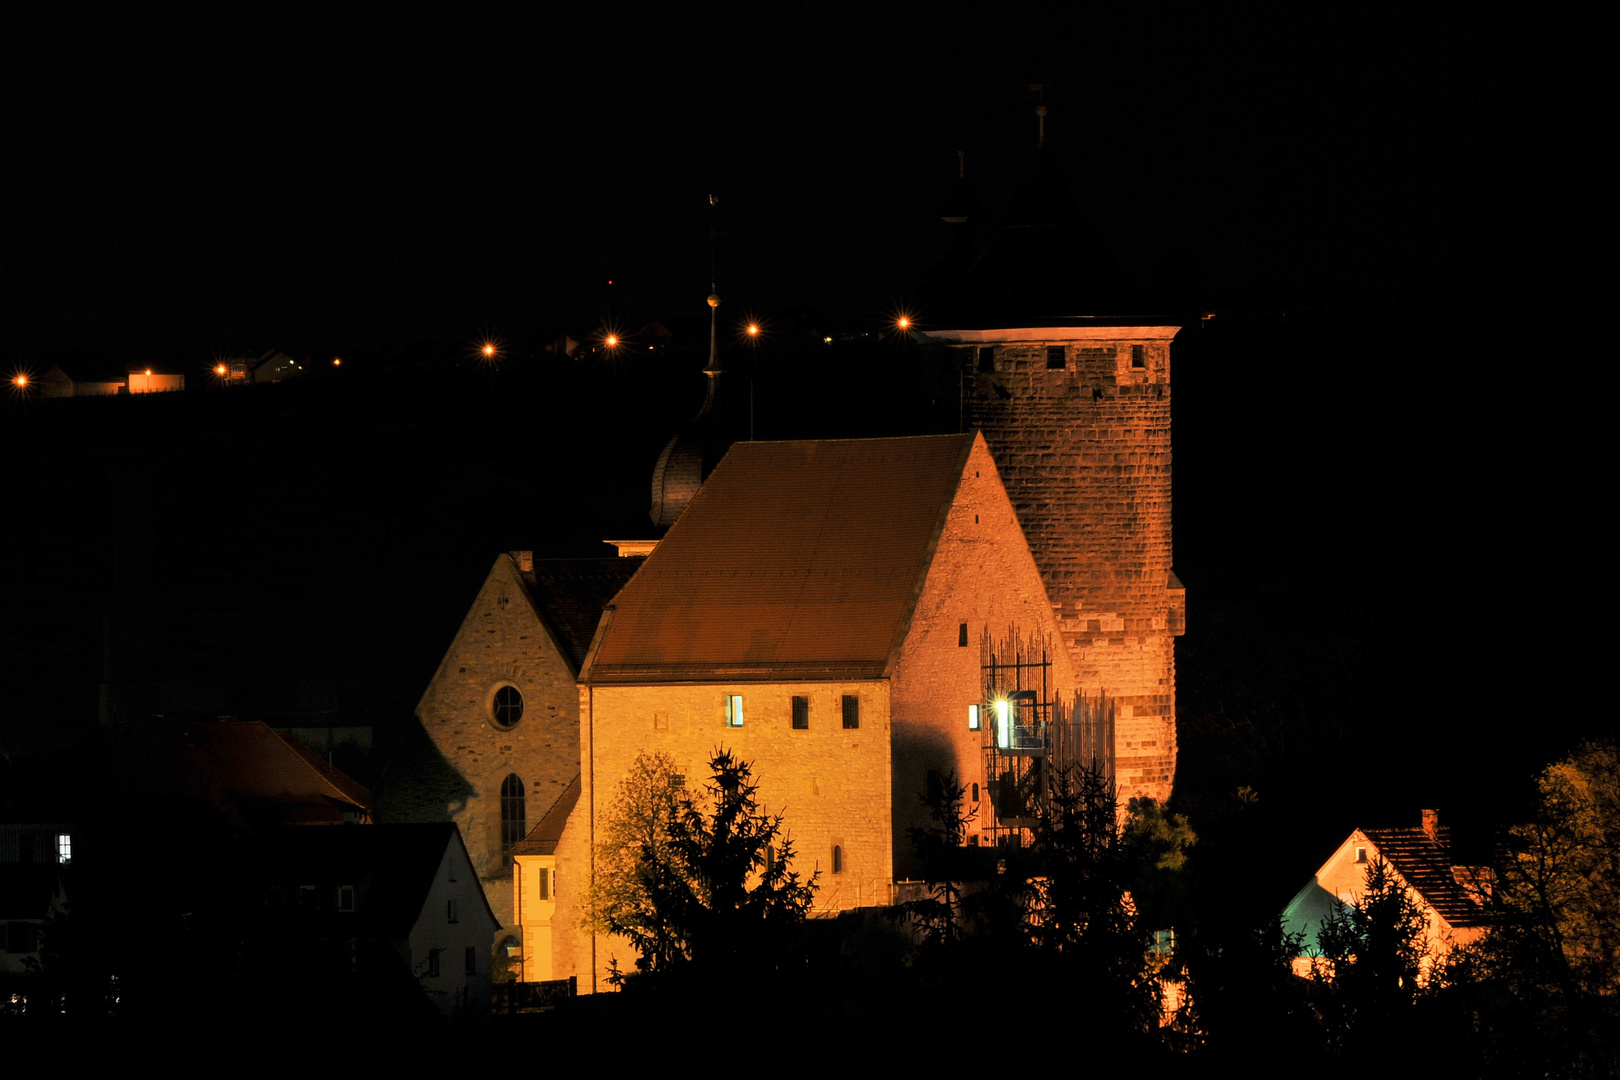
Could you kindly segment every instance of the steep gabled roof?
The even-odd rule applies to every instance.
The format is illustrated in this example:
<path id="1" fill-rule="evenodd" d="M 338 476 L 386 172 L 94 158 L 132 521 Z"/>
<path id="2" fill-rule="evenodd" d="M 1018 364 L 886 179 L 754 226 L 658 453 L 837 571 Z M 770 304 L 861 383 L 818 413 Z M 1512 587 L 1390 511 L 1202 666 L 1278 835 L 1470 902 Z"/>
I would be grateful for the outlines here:
<path id="1" fill-rule="evenodd" d="M 642 557 L 596 558 L 534 560 L 532 572 L 520 574 L 536 610 L 548 624 L 576 674 L 583 663 L 605 606 L 626 584 L 644 561 Z"/>
<path id="2" fill-rule="evenodd" d="M 1361 830 L 1375 849 L 1423 899 L 1432 908 L 1453 927 L 1483 926 L 1488 922 L 1486 909 L 1470 897 L 1469 887 L 1458 881 L 1453 868 L 1449 827 L 1437 826 L 1433 838 L 1421 827 L 1395 828 L 1369 828 Z"/>
<path id="3" fill-rule="evenodd" d="M 739 443 L 733 447 L 659 546 L 614 601 L 583 679 L 597 684 L 682 681 L 879 678 L 887 674 L 910 616 L 975 436 L 955 435 L 906 438 Z"/>

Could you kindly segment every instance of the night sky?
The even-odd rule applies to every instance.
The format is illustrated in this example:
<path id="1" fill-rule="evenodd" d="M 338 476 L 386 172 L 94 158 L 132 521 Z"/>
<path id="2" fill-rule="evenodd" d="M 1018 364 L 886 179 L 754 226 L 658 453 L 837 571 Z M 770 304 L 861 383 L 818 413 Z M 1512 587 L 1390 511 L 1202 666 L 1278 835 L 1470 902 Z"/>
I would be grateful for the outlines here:
<path id="1" fill-rule="evenodd" d="M 1163 10 L 1121 18 L 1085 16 L 1064 5 L 995 20 L 983 6 L 940 7 L 912 19 L 812 5 L 658 13 L 595 4 L 586 18 L 557 17 L 552 4 L 473 20 L 228 14 L 196 22 L 100 13 L 8 35 L 4 127 L 6 350 L 14 360 L 51 348 L 230 350 L 261 344 L 296 350 L 391 350 L 420 339 L 520 333 L 618 316 L 681 311 L 708 292 L 707 194 L 721 195 L 720 288 L 738 312 L 807 305 L 853 321 L 892 309 L 946 244 L 936 218 L 963 150 L 981 202 L 996 208 L 1023 174 L 1036 132 L 1028 83 L 1048 84 L 1050 142 L 1088 215 L 1128 269 L 1148 284 L 1183 266 L 1205 294 L 1335 288 L 1382 298 L 1459 279 L 1496 285 L 1570 277 L 1610 225 L 1599 196 L 1599 67 L 1585 62 L 1581 26 L 1488 22 L 1463 9 L 1382 14 L 1309 10 L 1272 15 Z"/>
<path id="2" fill-rule="evenodd" d="M 1482 21 L 1477 11 L 1140 12 L 1117 20 L 1057 8 L 994 20 L 989 7 L 938 7 L 912 20 L 816 5 L 674 13 L 598 5 L 579 19 L 514 8 L 483 20 L 359 15 L 87 13 L 5 34 L 1 367 L 39 370 L 41 357 L 75 351 L 198 362 L 246 348 L 379 359 L 492 338 L 533 345 L 552 333 L 707 313 L 711 192 L 720 197 L 715 269 L 725 317 L 812 309 L 847 327 L 875 326 L 904 306 L 949 241 L 937 218 L 963 151 L 977 196 L 994 214 L 1028 172 L 1036 134 L 1032 83 L 1046 85 L 1048 142 L 1090 222 L 1137 281 L 1189 307 L 1262 314 L 1185 333 L 1176 346 L 1176 546 L 1190 617 L 1179 655 L 1184 746 L 1237 748 L 1183 764 L 1209 801 L 1241 781 L 1311 799 L 1324 843 L 1369 813 L 1415 815 L 1419 798 L 1488 808 L 1498 783 L 1613 725 L 1598 703 L 1599 643 L 1567 609 L 1602 603 L 1600 436 L 1606 411 L 1589 372 L 1612 352 L 1602 289 L 1614 231 L 1597 156 L 1611 139 L 1591 27 Z M 651 463 L 701 383 L 691 371 L 579 366 L 559 375 L 510 370 L 433 385 L 319 382 L 181 402 L 3 403 L 6 716 L 37 728 L 62 712 L 93 716 L 104 618 L 112 615 L 126 667 L 144 657 L 164 676 L 325 681 L 352 716 L 407 716 L 496 551 L 593 554 L 602 529 L 640 516 Z M 779 416 L 760 435 L 846 433 Z"/>

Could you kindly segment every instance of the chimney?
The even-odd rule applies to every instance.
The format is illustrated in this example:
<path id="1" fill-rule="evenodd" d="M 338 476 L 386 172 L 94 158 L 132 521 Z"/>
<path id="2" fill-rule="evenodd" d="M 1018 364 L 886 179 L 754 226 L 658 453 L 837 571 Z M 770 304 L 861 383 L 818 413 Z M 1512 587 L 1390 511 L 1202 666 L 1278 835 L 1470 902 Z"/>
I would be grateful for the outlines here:
<path id="1" fill-rule="evenodd" d="M 1422 809 L 1421 814 L 1421 821 L 1422 829 L 1431 841 L 1438 843 L 1438 811 L 1433 809 Z"/>
<path id="2" fill-rule="evenodd" d="M 533 573 L 533 552 L 532 551 L 515 551 L 511 553 L 515 561 L 520 572 L 527 573 Z"/>

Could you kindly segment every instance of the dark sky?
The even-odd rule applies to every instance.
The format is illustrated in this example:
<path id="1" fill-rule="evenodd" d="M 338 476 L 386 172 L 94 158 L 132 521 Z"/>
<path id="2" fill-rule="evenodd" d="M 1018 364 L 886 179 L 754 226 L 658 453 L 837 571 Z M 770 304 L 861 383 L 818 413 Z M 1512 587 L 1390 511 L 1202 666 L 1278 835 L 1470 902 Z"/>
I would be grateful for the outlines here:
<path id="1" fill-rule="evenodd" d="M 1170 258 L 1185 258 L 1205 291 L 1344 285 L 1382 296 L 1438 279 L 1550 279 L 1577 271 L 1598 242 L 1598 66 L 1585 61 L 1581 26 L 1483 23 L 1476 12 L 1301 11 L 1265 16 L 1158 10 L 1117 19 L 1076 14 L 1069 4 L 992 19 L 988 7 L 938 7 L 908 19 L 812 4 L 645 14 L 639 6 L 592 4 L 586 17 L 559 18 L 547 4 L 477 19 L 227 13 L 189 21 L 146 13 L 14 26 L 4 50 L 4 282 L 9 308 L 0 360 L 55 349 L 397 348 L 425 335 L 453 338 L 700 307 L 707 288 L 706 194 L 721 195 L 720 287 L 733 311 L 807 304 L 858 319 L 897 303 L 946 242 L 935 219 L 963 149 L 981 200 L 996 208 L 1022 173 L 1035 133 L 1029 82 L 1051 83 L 1049 137 L 1084 208 L 1128 269 L 1149 282 Z"/>

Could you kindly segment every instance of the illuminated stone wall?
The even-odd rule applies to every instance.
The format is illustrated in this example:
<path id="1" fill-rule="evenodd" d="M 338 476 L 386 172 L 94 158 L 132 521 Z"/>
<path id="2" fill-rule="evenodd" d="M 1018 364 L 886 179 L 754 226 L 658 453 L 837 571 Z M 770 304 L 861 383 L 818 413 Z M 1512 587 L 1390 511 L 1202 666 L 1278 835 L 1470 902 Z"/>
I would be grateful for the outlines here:
<path id="1" fill-rule="evenodd" d="M 1082 690 L 1092 695 L 1102 689 L 1117 701 L 1116 765 L 1123 798 L 1141 794 L 1167 799 L 1174 778 L 1176 747 L 1173 637 L 1181 632 L 1185 605 L 1172 575 L 1170 341 L 1174 326 L 957 332 L 949 337 L 965 370 L 964 416 L 968 428 L 979 427 L 985 435 L 1045 583 Z M 981 371 L 981 348 L 992 348 L 993 371 Z M 1061 367 L 1053 367 L 1052 347 L 1061 349 Z"/>
<path id="2" fill-rule="evenodd" d="M 417 715 L 441 757 L 463 778 L 470 793 L 449 803 L 425 804 L 436 796 L 433 787 L 420 785 L 414 806 L 407 801 L 398 815 L 408 820 L 442 820 L 447 815 L 458 824 L 492 908 L 505 927 L 515 926 L 513 877 L 501 851 L 501 786 L 508 774 L 516 774 L 525 785 L 525 829 L 532 829 L 569 784 L 579 768 L 578 694 L 574 677 L 533 607 L 511 555 L 500 554 L 417 707 Z M 515 686 L 523 698 L 523 716 L 508 731 L 496 726 L 492 705 L 497 689 Z"/>
<path id="3" fill-rule="evenodd" d="M 1057 639 L 1057 630 L 1041 579 L 986 444 L 976 440 L 934 556 L 892 679 L 894 727 L 894 824 L 897 879 L 915 878 L 918 871 L 906 828 L 928 825 L 922 799 L 929 770 L 953 771 L 967 793 L 968 809 L 976 814 L 969 836 L 991 827 L 994 818 L 986 787 L 984 744 L 990 733 L 968 729 L 968 706 L 982 701 L 981 639 L 986 627 L 998 641 L 1012 628 L 1025 637 L 1037 631 Z M 1067 654 L 1053 657 L 1051 692 L 1066 701 L 1074 694 L 1075 681 Z M 971 799 L 976 784 L 982 799 L 975 805 Z"/>
<path id="4" fill-rule="evenodd" d="M 795 849 L 794 867 L 804 875 L 821 870 L 814 908 L 819 914 L 891 902 L 890 699 L 887 681 L 848 682 L 585 687 L 581 691 L 582 789 L 557 851 L 557 908 L 553 923 L 555 977 L 578 974 L 580 993 L 591 990 L 593 940 L 581 930 L 582 897 L 589 884 L 592 827 L 602 829 L 621 783 L 638 753 L 669 753 L 690 789 L 700 789 L 709 775 L 708 760 L 722 746 L 752 764 L 761 806 L 783 816 Z M 632 968 L 636 954 L 622 941 L 600 937 L 594 941 L 595 987 L 602 988 L 610 957 L 617 956 L 621 967 Z M 741 729 L 726 726 L 724 696 L 742 694 L 745 722 Z M 843 728 L 842 697 L 847 694 L 860 698 L 859 729 Z M 792 729 L 792 696 L 809 696 L 809 728 Z M 833 845 L 843 849 L 843 870 L 832 873 Z"/>

